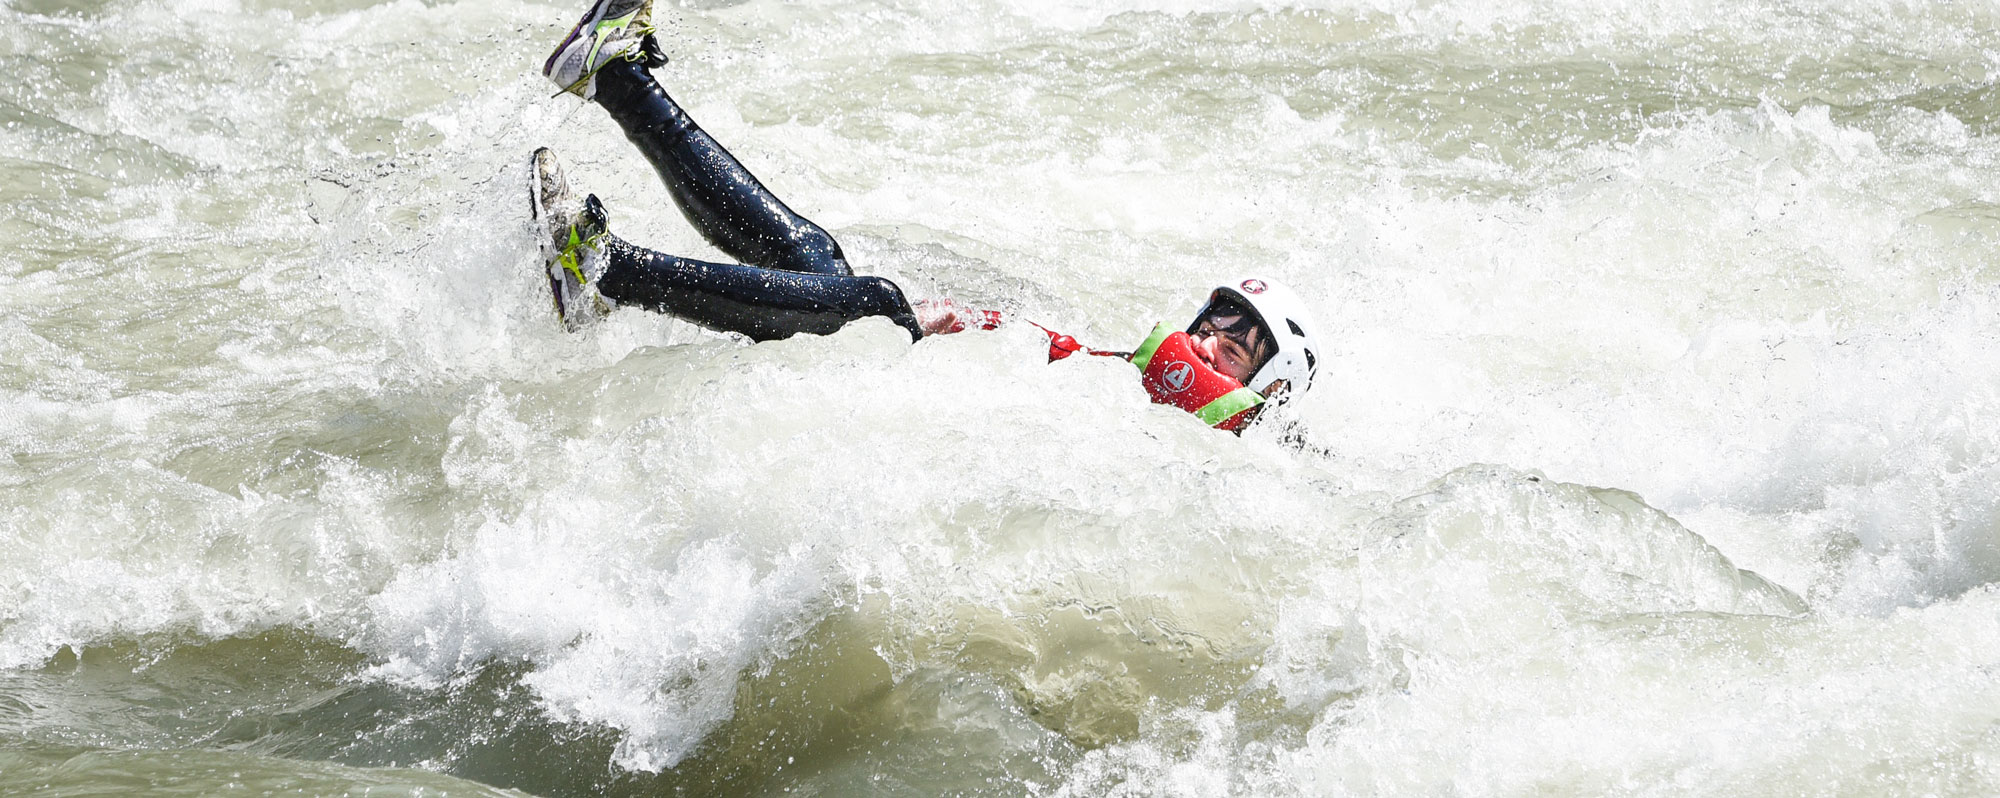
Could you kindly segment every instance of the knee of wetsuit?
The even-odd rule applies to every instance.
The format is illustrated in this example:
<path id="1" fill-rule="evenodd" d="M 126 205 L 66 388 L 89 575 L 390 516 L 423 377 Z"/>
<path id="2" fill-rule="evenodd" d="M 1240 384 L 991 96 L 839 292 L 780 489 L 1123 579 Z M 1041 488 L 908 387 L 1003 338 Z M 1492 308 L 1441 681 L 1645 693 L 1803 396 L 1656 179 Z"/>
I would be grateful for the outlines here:
<path id="1" fill-rule="evenodd" d="M 838 264 L 841 269 L 846 270 L 844 254 L 839 244 L 832 236 L 816 226 L 812 226 L 807 229 L 797 230 L 792 234 L 794 250 L 805 254 L 806 259 L 819 264 Z"/>

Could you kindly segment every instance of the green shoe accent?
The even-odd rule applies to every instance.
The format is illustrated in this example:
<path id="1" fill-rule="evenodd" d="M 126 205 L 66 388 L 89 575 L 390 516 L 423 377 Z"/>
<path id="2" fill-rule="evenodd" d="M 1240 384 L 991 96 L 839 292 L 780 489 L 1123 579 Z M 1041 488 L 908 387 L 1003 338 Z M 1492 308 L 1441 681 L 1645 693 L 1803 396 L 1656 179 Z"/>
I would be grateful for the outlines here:
<path id="1" fill-rule="evenodd" d="M 581 235 L 576 225 L 571 225 L 568 230 L 568 239 L 558 259 L 558 264 L 575 278 L 580 286 L 589 284 L 580 267 L 582 253 L 585 248 L 594 250 L 599 249 L 601 240 L 604 233 L 600 232 L 585 240 Z"/>

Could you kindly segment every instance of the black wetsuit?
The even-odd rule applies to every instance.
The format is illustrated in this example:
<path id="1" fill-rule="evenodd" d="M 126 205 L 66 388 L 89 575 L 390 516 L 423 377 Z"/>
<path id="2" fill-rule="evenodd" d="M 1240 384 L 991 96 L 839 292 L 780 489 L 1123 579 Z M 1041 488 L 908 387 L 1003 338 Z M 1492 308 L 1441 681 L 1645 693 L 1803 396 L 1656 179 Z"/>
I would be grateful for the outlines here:
<path id="1" fill-rule="evenodd" d="M 602 295 L 621 304 L 634 304 L 718 330 L 740 333 L 759 341 L 785 338 L 800 333 L 828 334 L 859 318 L 883 315 L 921 338 L 922 332 L 900 288 L 885 278 L 853 274 L 835 240 L 824 229 L 789 209 L 679 107 L 641 62 L 616 59 L 597 72 L 595 101 L 606 110 L 656 169 L 684 216 L 711 244 L 742 264 L 706 262 L 660 253 L 608 236 L 608 267 L 596 284 Z"/>

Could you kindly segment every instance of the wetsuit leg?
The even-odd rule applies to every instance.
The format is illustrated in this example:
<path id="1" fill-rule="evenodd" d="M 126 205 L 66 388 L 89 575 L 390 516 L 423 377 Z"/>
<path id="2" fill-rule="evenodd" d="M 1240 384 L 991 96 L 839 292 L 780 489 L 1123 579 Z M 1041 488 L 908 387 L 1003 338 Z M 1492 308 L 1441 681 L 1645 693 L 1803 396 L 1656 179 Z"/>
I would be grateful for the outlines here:
<path id="1" fill-rule="evenodd" d="M 616 60 L 598 72 L 596 98 L 657 170 L 684 216 L 713 246 L 748 265 L 705 262 L 647 250 L 612 237 L 607 245 L 608 267 L 597 283 L 600 293 L 615 301 L 674 315 L 709 328 L 740 333 L 761 342 L 802 333 L 827 334 L 858 318 L 884 315 L 920 339 L 922 331 L 899 287 L 885 278 L 853 275 L 836 241 L 825 230 L 789 209 L 673 101 L 640 62 Z"/>
<path id="2" fill-rule="evenodd" d="M 843 275 L 852 273 L 836 241 L 824 229 L 789 209 L 681 109 L 639 61 L 615 60 L 597 73 L 596 99 L 657 170 L 684 216 L 715 247 L 744 264 L 788 271 Z"/>
<path id="3" fill-rule="evenodd" d="M 913 339 L 922 337 L 921 329 L 903 294 L 893 282 L 880 277 L 788 271 L 694 260 L 647 250 L 607 234 L 608 267 L 596 284 L 604 296 L 622 304 L 636 304 L 656 312 L 671 314 L 712 329 L 739 333 L 759 341 L 781 339 L 800 333 L 830 334 L 854 319 L 883 315 L 912 333 Z"/>

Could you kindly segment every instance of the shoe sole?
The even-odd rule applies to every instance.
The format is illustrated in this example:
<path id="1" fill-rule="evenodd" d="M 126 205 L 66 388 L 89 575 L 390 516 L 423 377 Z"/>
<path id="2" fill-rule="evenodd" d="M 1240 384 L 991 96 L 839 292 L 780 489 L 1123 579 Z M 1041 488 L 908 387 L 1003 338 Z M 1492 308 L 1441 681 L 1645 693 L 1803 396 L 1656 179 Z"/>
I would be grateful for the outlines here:
<path id="1" fill-rule="evenodd" d="M 557 60 L 582 34 L 587 29 L 594 30 L 595 25 L 606 11 L 611 0 L 598 0 L 588 10 L 556 48 L 545 62 L 543 72 L 545 76 L 553 71 Z"/>
<path id="2" fill-rule="evenodd" d="M 558 61 L 572 45 L 585 35 L 596 36 L 613 0 L 597 0 L 546 59 L 543 70 L 544 77 L 551 77 Z M 582 93 L 579 87 L 585 85 L 604 64 L 600 64 L 585 72 L 576 82 L 564 88 L 557 96 L 563 93 Z M 630 15 L 634 15 L 651 4 L 647 3 L 635 8 Z M 586 56 L 586 61 L 595 60 L 597 54 L 594 50 Z"/>
<path id="3" fill-rule="evenodd" d="M 545 276 L 549 279 L 552 304 L 559 319 L 567 328 L 568 320 L 562 300 L 562 285 L 560 275 L 554 263 L 552 240 L 553 231 L 549 229 L 546 209 L 541 194 L 543 175 L 540 155 L 548 148 L 539 148 L 530 155 L 528 166 L 528 189 L 532 218 L 538 233 L 538 249 L 544 262 Z"/>

